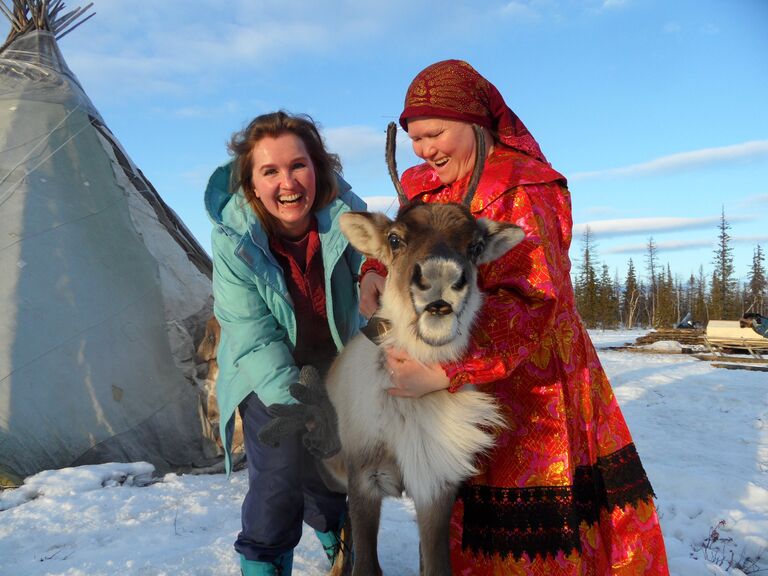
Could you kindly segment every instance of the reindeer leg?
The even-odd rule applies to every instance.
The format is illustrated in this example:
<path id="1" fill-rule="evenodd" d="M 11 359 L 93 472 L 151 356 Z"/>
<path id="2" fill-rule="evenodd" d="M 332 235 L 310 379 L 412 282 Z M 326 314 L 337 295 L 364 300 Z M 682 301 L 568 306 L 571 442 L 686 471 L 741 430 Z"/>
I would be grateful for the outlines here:
<path id="1" fill-rule="evenodd" d="M 353 563 L 352 576 L 382 576 L 377 554 L 377 542 L 380 519 L 381 506 L 383 495 L 376 485 L 367 477 L 374 471 L 365 467 L 359 468 L 353 465 L 349 465 L 348 493 L 350 518 L 352 526 L 353 551 Z"/>
<path id="2" fill-rule="evenodd" d="M 451 572 L 449 546 L 449 532 L 451 515 L 457 492 L 457 486 L 449 486 L 435 496 L 433 501 L 426 503 L 418 503 L 414 502 L 419 529 L 420 539 L 420 576 L 449 576 Z"/>

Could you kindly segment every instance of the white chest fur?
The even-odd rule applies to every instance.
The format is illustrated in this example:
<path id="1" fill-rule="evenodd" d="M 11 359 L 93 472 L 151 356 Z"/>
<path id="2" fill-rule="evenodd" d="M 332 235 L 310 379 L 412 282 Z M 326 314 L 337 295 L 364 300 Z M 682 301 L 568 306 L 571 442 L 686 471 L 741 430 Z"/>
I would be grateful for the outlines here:
<path id="1" fill-rule="evenodd" d="M 487 450 L 493 443 L 492 427 L 504 424 L 491 395 L 465 389 L 454 394 L 445 391 L 435 392 L 416 399 L 390 396 L 385 390 L 391 386 L 387 370 L 382 366 L 382 351 L 364 336 L 358 336 L 350 342 L 334 365 L 327 380 L 328 393 L 339 415 L 339 434 L 344 451 L 370 451 L 383 444 L 387 452 L 393 455 L 400 469 L 407 493 L 417 502 L 428 503 L 447 484 L 457 484 L 476 473 L 475 462 L 476 454 Z"/>

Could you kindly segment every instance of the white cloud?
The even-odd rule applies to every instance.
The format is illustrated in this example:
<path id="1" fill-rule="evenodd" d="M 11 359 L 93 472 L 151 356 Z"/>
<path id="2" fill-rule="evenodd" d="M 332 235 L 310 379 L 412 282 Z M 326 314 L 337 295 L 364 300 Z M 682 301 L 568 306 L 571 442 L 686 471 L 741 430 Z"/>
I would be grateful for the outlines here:
<path id="1" fill-rule="evenodd" d="M 531 6 L 530 2 L 526 2 L 518 0 L 514 0 L 504 5 L 501 9 L 501 14 L 517 19 L 521 19 L 534 20 L 539 18 L 540 14 Z"/>
<path id="2" fill-rule="evenodd" d="M 124 85 L 128 78 L 141 94 L 190 92 L 189 84 L 204 86 L 247 69 L 264 71 L 297 54 L 316 56 L 378 36 L 384 36 L 399 16 L 404 0 L 377 2 L 367 0 L 334 3 L 330 10 L 326 2 L 311 2 L 303 0 L 232 0 L 225 4 L 211 0 L 201 0 L 191 3 L 187 0 L 133 0 L 129 3 L 107 0 L 100 0 L 96 6 L 96 17 L 62 41 L 62 49 L 68 62 L 89 89 L 99 89 L 107 93 L 117 84 Z"/>
<path id="3" fill-rule="evenodd" d="M 611 9 L 621 7 L 626 5 L 629 3 L 628 0 L 603 0 L 602 5 L 602 9 Z"/>
<path id="4" fill-rule="evenodd" d="M 701 218 L 665 217 L 655 217 L 624 219 L 598 220 L 573 225 L 574 237 L 581 236 L 587 227 L 595 237 L 610 237 L 660 233 L 709 228 L 714 230 L 720 222 L 721 215 Z M 729 223 L 753 221 L 754 217 L 740 216 L 726 218 Z"/>
<path id="5" fill-rule="evenodd" d="M 732 237 L 731 241 L 735 243 L 756 244 L 760 244 L 768 242 L 768 235 L 753 235 L 751 236 L 740 236 Z"/>
<path id="6" fill-rule="evenodd" d="M 696 218 L 662 217 L 651 217 L 647 218 L 600 220 L 573 225 L 574 236 L 581 235 L 588 226 L 593 235 L 606 237 L 675 231 L 683 229 L 697 229 L 714 227 L 719 221 L 719 217 Z"/>
<path id="7" fill-rule="evenodd" d="M 645 176 L 662 173 L 671 173 L 696 168 L 729 163 L 749 159 L 768 157 L 768 140 L 757 140 L 729 146 L 705 149 L 675 154 L 655 159 L 648 162 L 617 168 L 603 170 L 573 173 L 568 177 L 571 181 L 607 178 Z"/>
<path id="8" fill-rule="evenodd" d="M 655 248 L 660 252 L 671 252 L 705 248 L 714 250 L 717 241 L 715 237 L 708 239 L 677 240 L 657 241 L 654 239 Z M 643 253 L 648 252 L 648 241 L 644 243 L 635 243 L 620 245 L 604 250 L 605 254 L 620 254 Z M 744 244 L 755 245 L 768 241 L 768 236 L 738 236 L 730 238 L 731 244 Z"/>
<path id="9" fill-rule="evenodd" d="M 669 34 L 676 34 L 682 31 L 682 28 L 680 24 L 676 22 L 667 22 L 663 27 L 663 32 Z"/>
<path id="10" fill-rule="evenodd" d="M 742 209 L 747 208 L 752 208 L 765 209 L 762 207 L 756 207 L 755 204 L 764 204 L 768 203 L 768 194 L 759 194 L 742 198 L 739 205 Z"/>
<path id="11" fill-rule="evenodd" d="M 715 240 L 711 239 L 670 241 L 658 242 L 654 238 L 654 245 L 659 252 L 669 252 L 703 248 L 709 248 L 714 246 Z M 621 254 L 644 253 L 648 251 L 648 242 L 643 243 L 635 243 L 622 245 L 604 250 L 605 254 Z"/>
<path id="12" fill-rule="evenodd" d="M 362 198 L 366 203 L 369 211 L 374 212 L 382 212 L 393 218 L 399 206 L 398 201 L 394 193 L 390 196 L 366 196 Z"/>
<path id="13" fill-rule="evenodd" d="M 334 128 L 324 129 L 323 132 L 328 148 L 341 156 L 343 160 L 352 159 L 357 160 L 370 157 L 373 153 L 383 158 L 386 136 L 382 130 L 377 130 L 368 126 L 347 126 Z"/>
<path id="14" fill-rule="evenodd" d="M 179 23 L 172 33 L 152 27 L 141 30 L 113 28 L 110 40 L 105 42 L 101 37 L 106 31 L 97 31 L 95 38 L 85 35 L 65 51 L 66 59 L 86 85 L 111 86 L 119 80 L 122 85 L 129 78 L 129 85 L 144 93 L 163 93 L 188 91 L 189 80 L 201 85 L 221 72 L 243 65 L 253 66 L 272 62 L 276 57 L 308 50 L 319 52 L 331 41 L 328 32 L 312 22 L 293 22 L 267 23 L 256 32 L 252 26 L 226 22 L 206 27 L 196 23 Z M 114 42 L 114 38 L 121 38 L 123 42 Z"/>
<path id="15" fill-rule="evenodd" d="M 496 19 L 500 15 L 515 21 L 525 21 L 528 23 L 537 23 L 548 22 L 563 23 L 568 17 L 569 13 L 561 0 L 509 0 L 500 7 L 486 14 Z"/>
<path id="16" fill-rule="evenodd" d="M 375 129 L 368 126 L 347 126 L 326 129 L 322 130 L 328 149 L 340 155 L 345 171 L 345 176 L 350 176 L 350 182 L 367 182 L 370 187 L 367 193 L 373 193 L 377 190 L 388 192 L 393 189 L 388 173 L 385 161 L 385 153 L 386 135 L 383 129 Z M 400 173 L 406 167 L 411 166 L 417 163 L 417 159 L 413 153 L 409 138 L 405 132 L 399 130 L 397 139 L 396 156 L 397 166 Z"/>

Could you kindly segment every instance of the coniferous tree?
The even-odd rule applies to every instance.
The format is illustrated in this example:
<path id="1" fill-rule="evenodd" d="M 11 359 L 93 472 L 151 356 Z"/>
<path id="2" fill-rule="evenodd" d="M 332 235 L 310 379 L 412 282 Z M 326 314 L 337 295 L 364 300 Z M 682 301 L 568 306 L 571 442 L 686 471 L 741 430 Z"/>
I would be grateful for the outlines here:
<path id="1" fill-rule="evenodd" d="M 584 231 L 582 238 L 582 247 L 579 271 L 574 289 L 577 308 L 586 327 L 593 328 L 597 326 L 598 322 L 597 316 L 598 312 L 598 285 L 595 267 L 596 260 L 595 247 L 591 229 L 587 226 Z"/>
<path id="2" fill-rule="evenodd" d="M 700 265 L 698 275 L 696 279 L 696 285 L 692 307 L 693 320 L 703 325 L 708 321 L 709 317 L 707 305 L 707 285 L 703 265 Z"/>
<path id="3" fill-rule="evenodd" d="M 695 325 L 705 325 L 710 318 L 734 319 L 748 310 L 768 315 L 768 276 L 765 265 L 765 254 L 761 245 L 756 246 L 748 276 L 748 281 L 742 284 L 735 277 L 729 225 L 723 209 L 718 227 L 718 240 L 713 259 L 714 270 L 708 274 L 701 265 L 697 274 L 691 274 L 686 281 L 673 274 L 669 263 L 663 269 L 659 264 L 659 250 L 652 236 L 649 239 L 645 258 L 647 281 L 640 281 L 634 262 L 630 258 L 623 285 L 617 270 L 611 280 L 607 264 L 598 265 L 595 241 L 591 231 L 587 226 L 583 235 L 581 257 L 574 280 L 577 307 L 586 326 L 609 328 L 621 325 L 631 328 L 639 326 L 659 327 L 676 325 L 688 315 Z"/>
<path id="4" fill-rule="evenodd" d="M 654 327 L 669 326 L 676 324 L 675 300 L 674 287 L 670 266 L 667 264 L 666 275 L 663 271 L 659 273 L 656 284 L 656 311 Z"/>
<path id="5" fill-rule="evenodd" d="M 647 306 L 650 326 L 654 327 L 658 326 L 657 310 L 658 306 L 658 293 L 659 289 L 658 282 L 658 250 L 652 236 L 647 245 L 646 264 L 646 268 L 648 275 L 649 286 L 647 296 Z"/>
<path id="6" fill-rule="evenodd" d="M 599 326 L 604 329 L 616 328 L 618 326 L 617 311 L 617 302 L 615 299 L 615 292 L 608 265 L 603 263 L 601 277 L 598 282 L 597 301 L 598 306 L 596 319 Z"/>
<path id="7" fill-rule="evenodd" d="M 640 310 L 641 290 L 636 275 L 634 264 L 630 257 L 624 288 L 622 303 L 624 321 L 625 325 L 628 329 L 632 329 L 638 322 L 638 315 Z"/>
<path id="8" fill-rule="evenodd" d="M 724 319 L 724 308 L 723 304 L 724 298 L 724 291 L 719 278 L 716 272 L 713 272 L 710 282 L 710 290 L 708 296 L 708 310 L 712 319 Z"/>
<path id="9" fill-rule="evenodd" d="M 644 319 L 643 324 L 649 328 L 653 328 L 653 320 L 654 316 L 653 309 L 652 296 L 651 298 L 652 291 L 649 285 L 641 282 L 643 296 L 641 300 L 643 307 L 642 314 Z"/>
<path id="10" fill-rule="evenodd" d="M 617 327 L 624 325 L 624 320 L 622 304 L 622 292 L 623 292 L 618 269 L 617 267 L 614 271 L 613 286 L 613 300 L 615 309 L 614 314 L 617 320 Z"/>
<path id="11" fill-rule="evenodd" d="M 768 279 L 766 278 L 765 259 L 761 246 L 758 244 L 754 250 L 752 262 L 748 276 L 748 280 L 745 307 L 747 311 L 756 312 L 763 315 L 768 315 Z"/>
<path id="12" fill-rule="evenodd" d="M 696 275 L 695 277 L 692 272 L 685 286 L 685 310 L 691 313 L 691 318 L 696 318 L 696 315 L 693 309 L 694 309 L 696 301 Z"/>
<path id="13" fill-rule="evenodd" d="M 694 308 L 695 295 L 696 291 L 696 277 L 691 273 L 685 284 L 680 286 L 681 294 L 681 315 L 684 317 L 690 314 L 690 318 L 691 320 L 695 319 L 693 308 Z"/>
<path id="14" fill-rule="evenodd" d="M 712 317 L 725 319 L 741 316 L 737 300 L 737 283 L 734 277 L 733 249 L 730 243 L 731 238 L 728 232 L 730 226 L 725 217 L 724 207 L 721 213 L 721 218 L 718 227 L 718 241 L 713 259 L 714 268 L 712 280 L 711 303 Z"/>
<path id="15" fill-rule="evenodd" d="M 675 276 L 677 300 L 677 309 L 678 321 L 681 321 L 687 317 L 690 319 L 691 315 L 692 301 L 692 293 L 690 292 L 688 283 L 678 276 Z"/>
<path id="16" fill-rule="evenodd" d="M 671 267 L 668 262 L 667 267 L 666 287 L 668 302 L 669 314 L 668 319 L 671 326 L 677 325 L 681 319 L 681 312 L 680 314 L 681 302 L 680 285 L 677 277 L 672 275 Z"/>

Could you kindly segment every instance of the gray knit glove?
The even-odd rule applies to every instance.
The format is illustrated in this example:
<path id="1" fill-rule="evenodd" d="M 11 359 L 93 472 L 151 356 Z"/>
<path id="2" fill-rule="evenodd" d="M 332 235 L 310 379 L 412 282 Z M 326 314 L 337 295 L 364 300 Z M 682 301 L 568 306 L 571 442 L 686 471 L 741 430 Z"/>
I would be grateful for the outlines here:
<path id="1" fill-rule="evenodd" d="M 280 442 L 303 430 L 302 441 L 309 452 L 318 459 L 327 459 L 338 453 L 341 447 L 337 426 L 337 416 L 323 385 L 322 380 L 317 370 L 311 366 L 304 366 L 300 372 L 299 383 L 292 384 L 289 389 L 291 396 L 297 400 L 298 404 L 273 404 L 268 407 L 268 411 L 274 418 L 257 432 L 259 440 L 268 446 L 275 447 L 279 446 Z"/>

